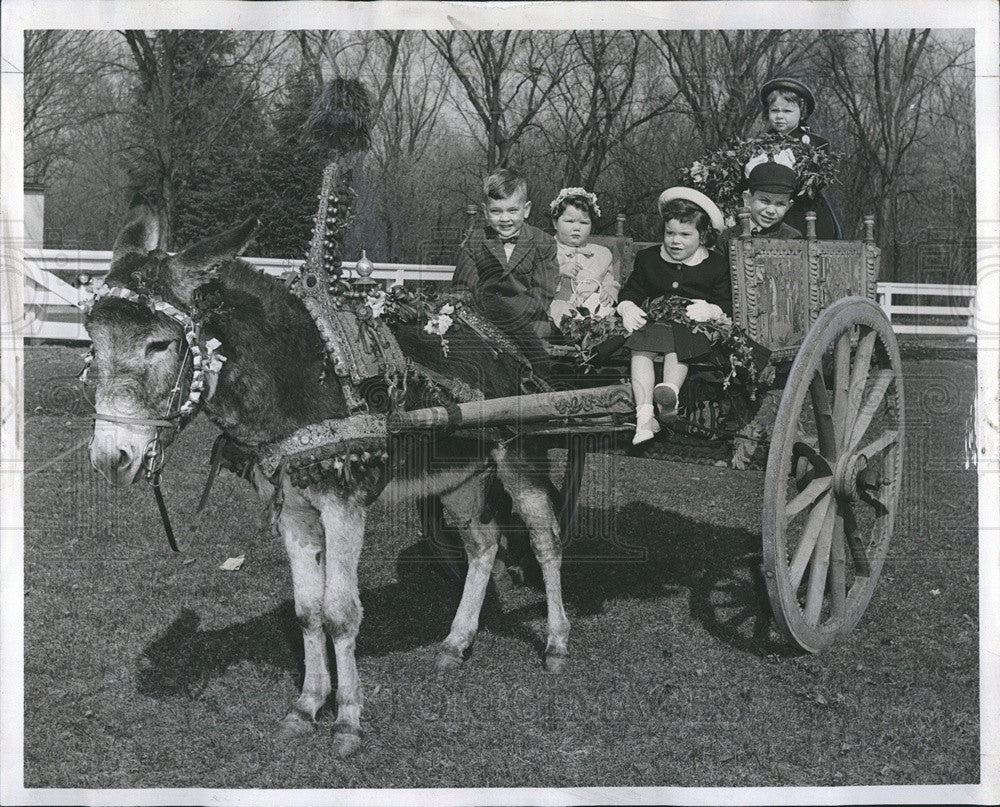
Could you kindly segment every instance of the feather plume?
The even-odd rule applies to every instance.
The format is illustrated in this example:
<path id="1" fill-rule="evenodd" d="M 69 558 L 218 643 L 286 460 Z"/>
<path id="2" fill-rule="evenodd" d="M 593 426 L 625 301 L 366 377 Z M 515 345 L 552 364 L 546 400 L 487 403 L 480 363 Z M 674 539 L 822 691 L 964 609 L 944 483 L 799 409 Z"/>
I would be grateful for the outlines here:
<path id="1" fill-rule="evenodd" d="M 328 160 L 347 153 L 366 151 L 370 144 L 370 128 L 371 102 L 367 91 L 362 83 L 356 79 L 335 78 L 329 82 L 311 111 L 305 126 L 316 149 Z"/>

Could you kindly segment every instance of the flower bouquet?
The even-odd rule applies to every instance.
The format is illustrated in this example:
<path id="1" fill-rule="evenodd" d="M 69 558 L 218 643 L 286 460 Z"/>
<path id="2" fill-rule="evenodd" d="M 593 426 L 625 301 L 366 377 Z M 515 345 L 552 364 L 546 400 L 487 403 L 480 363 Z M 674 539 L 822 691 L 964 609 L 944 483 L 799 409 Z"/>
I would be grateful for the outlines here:
<path id="1" fill-rule="evenodd" d="M 790 153 L 800 184 L 798 196 L 811 200 L 827 184 L 835 180 L 840 156 L 810 143 L 772 133 L 749 139 L 737 138 L 710 152 L 680 172 L 682 183 L 703 192 L 717 203 L 727 216 L 734 217 L 743 206 L 742 194 L 746 187 L 746 165 L 762 155 L 774 160 L 779 154 L 787 160 Z"/>
<path id="2" fill-rule="evenodd" d="M 595 292 L 579 307 L 571 308 L 564 314 L 559 324 L 559 328 L 574 348 L 573 357 L 587 373 L 594 368 L 594 361 L 598 347 L 612 338 L 625 335 L 625 329 L 613 306 L 600 302 L 599 297 Z"/>

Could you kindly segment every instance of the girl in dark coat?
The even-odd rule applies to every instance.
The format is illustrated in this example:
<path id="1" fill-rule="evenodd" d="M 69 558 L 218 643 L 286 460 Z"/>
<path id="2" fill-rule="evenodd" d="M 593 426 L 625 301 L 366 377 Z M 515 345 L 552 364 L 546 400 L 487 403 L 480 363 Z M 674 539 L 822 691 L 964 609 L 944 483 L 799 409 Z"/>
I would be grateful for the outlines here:
<path id="1" fill-rule="evenodd" d="M 809 130 L 805 123 L 815 109 L 815 98 L 811 90 L 803 83 L 795 79 L 783 77 L 769 80 L 760 89 L 760 100 L 771 131 L 820 149 L 829 150 L 829 141 Z M 819 239 L 840 239 L 842 235 L 840 225 L 832 208 L 823 193 L 819 191 L 813 200 L 799 199 L 785 217 L 785 223 L 801 232 L 806 233 L 805 213 L 811 211 L 816 213 L 816 234 Z"/>
<path id="2" fill-rule="evenodd" d="M 722 255 L 709 251 L 723 225 L 722 212 L 708 197 L 692 188 L 670 188 L 660 196 L 659 207 L 662 223 L 663 244 L 637 252 L 633 271 L 619 295 L 618 312 L 629 335 L 624 345 L 631 350 L 631 379 L 636 406 L 637 428 L 632 444 L 639 444 L 652 438 L 659 429 L 653 406 L 654 401 L 659 407 L 661 420 L 668 422 L 676 418 L 679 393 L 687 374 L 687 362 L 712 352 L 712 344 L 706 336 L 675 322 L 647 322 L 647 312 L 640 307 L 657 298 L 674 296 L 688 299 L 699 306 L 688 311 L 690 319 L 700 320 L 732 315 L 731 285 L 729 267 Z M 664 357 L 663 382 L 655 385 L 654 359 L 658 354 Z"/>

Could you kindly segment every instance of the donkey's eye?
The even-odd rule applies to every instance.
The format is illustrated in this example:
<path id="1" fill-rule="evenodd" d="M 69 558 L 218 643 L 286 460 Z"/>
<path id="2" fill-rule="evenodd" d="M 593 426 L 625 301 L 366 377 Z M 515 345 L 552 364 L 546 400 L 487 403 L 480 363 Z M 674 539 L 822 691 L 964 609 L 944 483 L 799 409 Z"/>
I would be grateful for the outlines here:
<path id="1" fill-rule="evenodd" d="M 168 350 L 174 344 L 174 340 L 161 340 L 159 341 L 154 341 L 147 344 L 145 353 L 147 358 L 149 358 L 156 354 L 164 352 Z"/>

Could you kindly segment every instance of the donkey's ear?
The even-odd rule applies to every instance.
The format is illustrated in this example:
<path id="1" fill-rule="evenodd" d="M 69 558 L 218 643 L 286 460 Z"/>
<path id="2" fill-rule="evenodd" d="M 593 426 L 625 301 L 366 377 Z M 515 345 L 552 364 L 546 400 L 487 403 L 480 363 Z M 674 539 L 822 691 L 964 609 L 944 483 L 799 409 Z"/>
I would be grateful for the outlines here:
<path id="1" fill-rule="evenodd" d="M 242 254 L 255 233 L 258 223 L 257 217 L 250 217 L 236 227 L 222 234 L 208 238 L 187 248 L 169 259 L 171 274 L 171 289 L 183 304 L 189 303 L 194 290 L 212 278 L 222 262 Z"/>
<path id="2" fill-rule="evenodd" d="M 113 251 L 113 263 L 128 254 L 135 253 L 144 255 L 157 248 L 160 235 L 160 227 L 159 216 L 151 204 L 140 194 L 136 194 L 131 201 L 127 224 L 119 234 L 114 244 Z"/>

